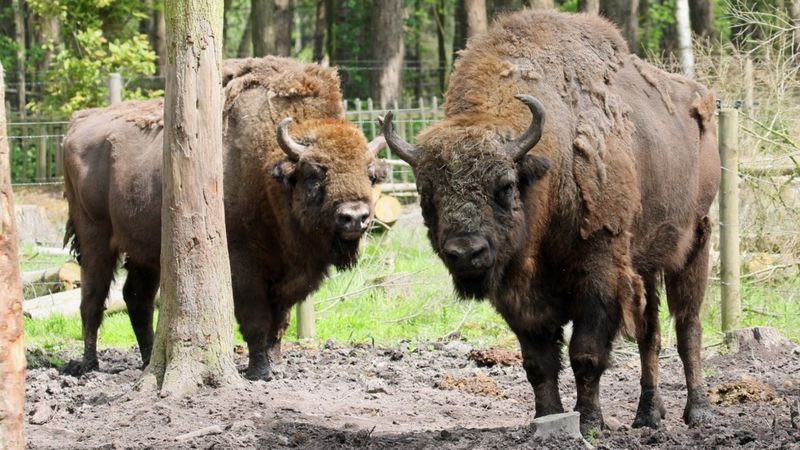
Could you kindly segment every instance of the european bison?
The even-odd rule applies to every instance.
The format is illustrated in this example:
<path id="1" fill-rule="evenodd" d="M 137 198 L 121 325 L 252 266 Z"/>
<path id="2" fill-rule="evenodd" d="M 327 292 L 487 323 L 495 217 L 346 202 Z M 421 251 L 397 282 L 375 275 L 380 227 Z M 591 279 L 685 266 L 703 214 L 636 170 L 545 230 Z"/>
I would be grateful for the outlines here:
<path id="1" fill-rule="evenodd" d="M 707 283 L 710 224 L 707 212 L 717 192 L 720 172 L 713 115 L 714 99 L 703 86 L 682 76 L 667 74 L 630 55 L 618 29 L 597 16 L 525 11 L 499 18 L 488 32 L 471 40 L 456 64 L 446 96 L 445 120 L 422 131 L 415 146 L 403 141 L 393 130 L 391 114 L 385 119 L 384 134 L 391 149 L 413 167 L 431 245 L 451 272 L 457 292 L 464 297 L 488 297 L 520 340 L 526 373 L 534 391 L 536 416 L 564 412 L 558 391 L 563 325 L 572 320 L 574 329 L 568 351 L 577 386 L 577 404 L 583 430 L 603 424 L 599 398 L 599 380 L 606 367 L 612 342 L 622 323 L 636 333 L 642 361 L 641 395 L 634 425 L 656 427 L 666 413 L 658 391 L 658 354 L 660 346 L 658 280 L 665 282 L 670 311 L 676 319 L 679 353 L 684 365 L 688 390 L 684 421 L 692 426 L 712 415 L 702 380 L 700 356 L 701 328 L 698 315 Z"/>
<path id="2" fill-rule="evenodd" d="M 344 120 L 337 71 L 280 57 L 225 61 L 224 86 L 224 186 L 226 222 L 236 317 L 249 348 L 248 379 L 270 378 L 270 353 L 278 348 L 288 321 L 288 309 L 317 288 L 331 264 L 339 268 L 350 268 L 357 260 L 359 240 L 372 219 L 371 187 L 383 178 L 387 169 L 375 157 L 383 138 L 368 144 L 360 130 Z M 145 365 L 149 360 L 153 338 L 152 321 L 155 295 L 159 285 L 163 128 L 163 100 L 149 100 L 75 113 L 64 141 L 65 189 L 70 211 L 64 245 L 72 238 L 73 249 L 80 259 L 82 278 L 81 314 L 85 349 L 82 361 L 73 361 L 66 370 L 77 374 L 98 368 L 96 353 L 97 331 L 103 316 L 103 307 L 119 256 L 124 253 L 127 273 L 123 294 Z"/>

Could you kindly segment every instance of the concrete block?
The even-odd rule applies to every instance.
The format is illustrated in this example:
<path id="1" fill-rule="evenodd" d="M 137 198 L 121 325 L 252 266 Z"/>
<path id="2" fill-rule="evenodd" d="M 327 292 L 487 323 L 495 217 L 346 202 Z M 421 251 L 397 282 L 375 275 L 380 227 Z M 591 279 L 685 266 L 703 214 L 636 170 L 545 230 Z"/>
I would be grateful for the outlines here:
<path id="1" fill-rule="evenodd" d="M 532 426 L 534 429 L 534 437 L 539 438 L 546 439 L 556 434 L 565 434 L 570 437 L 578 439 L 582 439 L 580 428 L 580 413 L 575 411 L 558 414 L 554 414 L 537 418 L 532 421 Z"/>

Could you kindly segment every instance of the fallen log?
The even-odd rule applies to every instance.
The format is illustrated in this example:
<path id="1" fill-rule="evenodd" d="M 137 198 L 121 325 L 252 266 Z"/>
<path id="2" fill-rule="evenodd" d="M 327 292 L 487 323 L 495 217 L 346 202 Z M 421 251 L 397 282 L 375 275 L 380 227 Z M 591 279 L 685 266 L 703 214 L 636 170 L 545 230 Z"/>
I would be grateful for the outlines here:
<path id="1" fill-rule="evenodd" d="M 32 299 L 23 301 L 23 310 L 25 315 L 37 319 L 42 319 L 47 318 L 55 314 L 60 314 L 66 316 L 77 315 L 80 311 L 81 289 L 74 289 L 72 290 L 46 295 Z M 106 312 L 112 312 L 124 310 L 126 307 L 122 294 L 122 288 L 124 284 L 124 279 L 120 280 L 115 280 L 110 289 L 108 298 L 106 302 Z"/>

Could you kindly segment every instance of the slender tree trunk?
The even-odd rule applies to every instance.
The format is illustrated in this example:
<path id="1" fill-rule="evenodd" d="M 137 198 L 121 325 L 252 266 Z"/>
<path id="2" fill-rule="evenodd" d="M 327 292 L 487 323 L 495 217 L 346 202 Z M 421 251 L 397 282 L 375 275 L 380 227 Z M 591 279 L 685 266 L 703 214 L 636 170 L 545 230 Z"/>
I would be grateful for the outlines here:
<path id="1" fill-rule="evenodd" d="M 23 341 L 22 287 L 18 261 L 18 246 L 13 197 L 11 186 L 10 157 L 7 134 L 5 103 L 5 86 L 3 69 L 0 65 L 0 449 L 11 450 L 20 450 L 24 448 L 23 430 L 24 384 L 26 362 Z"/>
<path id="2" fill-rule="evenodd" d="M 327 25 L 326 16 L 326 0 L 316 0 L 316 5 L 315 24 L 313 42 L 313 61 L 319 63 L 323 62 L 325 51 L 325 38 Z"/>
<path id="3" fill-rule="evenodd" d="M 554 0 L 525 0 L 525 4 L 526 6 L 536 10 L 550 9 L 554 9 Z"/>
<path id="4" fill-rule="evenodd" d="M 384 0 L 379 7 L 373 10 L 372 19 L 373 59 L 379 62 L 380 66 L 378 70 L 374 72 L 373 89 L 377 101 L 381 108 L 387 108 L 392 102 L 401 100 L 401 93 L 402 69 L 405 50 L 403 25 L 404 13 L 402 0 Z"/>
<path id="5" fill-rule="evenodd" d="M 794 32 L 795 57 L 800 59 L 800 0 L 793 0 L 790 12 L 794 29 L 793 34 Z"/>
<path id="6" fill-rule="evenodd" d="M 294 17 L 294 4 L 293 0 L 274 0 L 274 22 L 275 44 L 275 53 L 280 56 L 290 56 L 292 47 L 292 32 Z"/>
<path id="7" fill-rule="evenodd" d="M 252 21 L 249 16 L 245 24 L 245 28 L 237 49 L 237 57 L 241 58 L 252 57 L 253 55 L 253 46 L 252 25 Z"/>
<path id="8" fill-rule="evenodd" d="M 616 24 L 621 30 L 626 39 L 630 52 L 638 52 L 638 24 L 639 16 L 638 12 L 639 0 L 600 0 L 600 13 Z"/>
<path id="9" fill-rule="evenodd" d="M 456 13 L 455 34 L 453 44 L 453 51 L 454 55 L 460 50 L 466 47 L 468 39 L 477 34 L 485 32 L 488 26 L 487 12 L 485 0 L 458 0 L 456 7 Z"/>
<path id="10" fill-rule="evenodd" d="M 26 98 L 26 74 L 25 70 L 26 54 L 25 29 L 25 19 L 23 13 L 23 0 L 13 0 L 12 6 L 13 10 L 15 29 L 15 39 L 17 47 L 16 56 L 17 60 L 18 98 L 18 110 L 24 118 L 27 101 Z"/>
<path id="11" fill-rule="evenodd" d="M 275 54 L 274 5 L 273 0 L 251 0 L 251 13 L 252 27 L 253 49 L 254 56 L 258 57 Z"/>
<path id="12" fill-rule="evenodd" d="M 710 39 L 714 37 L 714 27 L 712 5 L 711 0 L 689 0 L 689 8 L 692 32 L 693 32 L 700 38 L 704 40 Z"/>
<path id="13" fill-rule="evenodd" d="M 689 15 L 689 0 L 676 0 L 676 24 L 678 32 L 679 54 L 683 71 L 686 76 L 694 78 L 694 60 L 691 36 L 690 20 Z"/>
<path id="14" fill-rule="evenodd" d="M 578 7 L 579 11 L 587 13 L 595 14 L 599 14 L 600 10 L 600 0 L 578 0 Z"/>
<path id="15" fill-rule="evenodd" d="M 415 69 L 415 77 L 414 86 L 415 98 L 420 98 L 422 95 L 422 83 L 423 77 L 422 64 L 423 66 L 422 55 L 423 48 L 422 41 L 422 27 L 418 20 L 413 31 L 414 39 L 414 45 L 413 54 L 411 58 L 413 60 Z M 417 11 L 423 9 L 422 0 L 415 0 L 414 7 Z"/>
<path id="16" fill-rule="evenodd" d="M 166 56 L 166 26 L 162 1 L 160 4 L 156 6 L 151 17 L 150 36 L 149 36 L 152 47 L 157 56 L 157 71 L 158 75 L 163 76 L 165 75 Z"/>
<path id="17" fill-rule="evenodd" d="M 439 83 L 439 89 L 441 93 L 444 93 L 446 88 L 449 65 L 447 54 L 445 30 L 445 0 L 438 0 L 434 7 L 434 17 L 437 37 L 438 59 L 439 65 L 438 69 Z"/>
<path id="18" fill-rule="evenodd" d="M 230 11 L 232 3 L 232 0 L 223 0 L 223 49 L 224 47 L 223 57 L 228 53 L 228 49 L 233 45 L 229 41 L 229 31 L 230 25 L 229 21 L 230 17 Z"/>
<path id="19" fill-rule="evenodd" d="M 152 356 L 143 381 L 143 386 L 160 386 L 161 395 L 179 397 L 189 394 L 204 385 L 214 387 L 236 383 L 239 379 L 233 360 L 233 303 L 223 204 L 221 63 L 222 7 L 220 0 L 174 0 L 166 3 L 168 53 L 164 124 L 162 227 L 161 244 L 161 306 Z"/>

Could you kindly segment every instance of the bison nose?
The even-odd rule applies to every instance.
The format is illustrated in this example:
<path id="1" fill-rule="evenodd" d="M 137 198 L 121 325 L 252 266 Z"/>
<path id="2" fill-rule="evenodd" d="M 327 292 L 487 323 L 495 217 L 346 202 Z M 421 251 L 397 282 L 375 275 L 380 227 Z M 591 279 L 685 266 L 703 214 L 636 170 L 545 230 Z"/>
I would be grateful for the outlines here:
<path id="1" fill-rule="evenodd" d="M 485 238 L 477 236 L 467 236 L 448 239 L 445 243 L 443 249 L 447 260 L 456 270 L 473 271 L 486 269 L 492 265 L 494 258 L 488 242 Z"/>
<path id="2" fill-rule="evenodd" d="M 336 230 L 346 238 L 358 238 L 368 226 L 370 213 L 369 205 L 365 202 L 361 201 L 353 201 L 340 204 L 336 210 Z"/>

